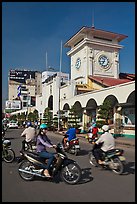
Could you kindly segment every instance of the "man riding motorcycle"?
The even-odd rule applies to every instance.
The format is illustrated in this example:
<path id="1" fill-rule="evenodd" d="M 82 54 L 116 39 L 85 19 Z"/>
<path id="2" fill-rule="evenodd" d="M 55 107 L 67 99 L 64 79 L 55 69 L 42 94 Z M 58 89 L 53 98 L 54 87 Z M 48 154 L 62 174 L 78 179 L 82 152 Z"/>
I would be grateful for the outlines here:
<path id="1" fill-rule="evenodd" d="M 100 165 L 104 164 L 104 161 L 101 160 L 103 152 L 106 152 L 110 150 L 115 148 L 115 140 L 112 134 L 110 132 L 109 134 L 109 129 L 110 129 L 108 125 L 103 125 L 102 127 L 103 133 L 99 138 L 96 142 L 95 140 L 95 145 L 103 144 L 101 146 L 101 148 L 95 148 L 94 151 L 94 155 L 99 165 L 100 163 Z"/>
<path id="2" fill-rule="evenodd" d="M 21 137 L 25 137 L 25 138 L 22 142 L 22 147 L 21 151 L 25 150 L 25 144 L 29 144 L 33 141 L 35 140 L 36 135 L 36 131 L 34 127 L 32 127 L 32 124 L 29 120 L 27 123 L 27 128 L 22 132 Z"/>
<path id="3" fill-rule="evenodd" d="M 69 148 L 69 143 L 71 140 L 76 138 L 76 128 L 74 128 L 71 126 L 69 126 L 69 128 L 67 132 L 65 133 L 65 137 L 64 137 L 62 142 L 64 146 L 67 146 L 65 147 L 66 149 Z"/>

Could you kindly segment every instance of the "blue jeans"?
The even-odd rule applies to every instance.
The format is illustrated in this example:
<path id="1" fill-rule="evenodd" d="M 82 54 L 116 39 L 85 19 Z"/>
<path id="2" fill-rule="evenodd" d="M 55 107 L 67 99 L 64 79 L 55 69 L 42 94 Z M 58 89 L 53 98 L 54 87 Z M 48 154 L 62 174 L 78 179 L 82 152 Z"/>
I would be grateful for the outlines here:
<path id="1" fill-rule="evenodd" d="M 38 153 L 41 158 L 42 158 L 48 159 L 47 166 L 46 164 L 48 171 L 49 169 L 49 168 L 54 158 L 54 153 L 50 153 L 46 151 L 43 151 Z"/>

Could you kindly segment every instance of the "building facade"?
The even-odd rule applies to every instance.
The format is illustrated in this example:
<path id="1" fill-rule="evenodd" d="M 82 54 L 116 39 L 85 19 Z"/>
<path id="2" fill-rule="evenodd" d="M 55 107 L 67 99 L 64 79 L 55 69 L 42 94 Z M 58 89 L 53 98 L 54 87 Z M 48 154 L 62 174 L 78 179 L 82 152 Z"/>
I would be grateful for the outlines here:
<path id="1" fill-rule="evenodd" d="M 53 115 L 57 115 L 60 120 L 59 112 L 60 110 L 64 112 L 66 118 L 72 106 L 74 106 L 79 114 L 81 115 L 81 122 L 83 129 L 88 122 L 96 121 L 99 107 L 107 98 L 112 102 L 113 116 L 112 122 L 114 125 L 117 118 L 122 119 L 122 124 L 125 128 L 123 132 L 124 134 L 128 134 L 129 129 L 130 135 L 134 135 L 135 123 L 135 75 L 127 73 L 120 73 L 120 63 L 119 50 L 124 46 L 118 44 L 128 36 L 116 33 L 97 29 L 93 27 L 83 27 L 75 34 L 65 43 L 65 47 L 69 47 L 70 49 L 67 53 L 68 57 L 70 57 L 71 64 L 70 66 L 71 76 L 69 81 L 69 75 L 64 73 L 54 73 L 51 77 L 50 73 L 43 73 L 43 77 L 41 85 L 41 94 L 36 94 L 36 104 L 35 108 L 39 111 L 39 116 L 42 120 L 45 108 L 49 107 Z"/>
<path id="2" fill-rule="evenodd" d="M 124 47 L 118 44 L 128 36 L 124 35 L 106 31 L 100 30 L 93 28 L 83 27 L 73 36 L 65 43 L 65 47 L 70 47 L 70 51 L 67 52 L 67 54 L 70 58 L 71 63 L 70 67 L 71 71 L 71 78 L 68 82 L 61 86 L 60 85 L 60 77 L 58 76 L 52 79 L 49 79 L 48 83 L 45 83 L 43 87 L 42 96 L 37 99 L 37 109 L 43 114 L 45 108 L 49 107 L 53 113 L 53 115 L 58 114 L 58 110 L 63 110 L 66 116 L 73 105 L 78 111 L 81 115 L 81 123 L 83 127 L 89 122 L 96 118 L 99 106 L 107 99 L 111 100 L 113 105 L 113 113 L 114 111 L 113 123 L 115 123 L 115 119 L 118 118 L 122 119 L 122 124 L 131 130 L 132 128 L 134 135 L 135 117 L 135 74 L 121 73 L 120 72 L 119 50 Z M 128 118 L 125 123 L 126 116 Z"/>

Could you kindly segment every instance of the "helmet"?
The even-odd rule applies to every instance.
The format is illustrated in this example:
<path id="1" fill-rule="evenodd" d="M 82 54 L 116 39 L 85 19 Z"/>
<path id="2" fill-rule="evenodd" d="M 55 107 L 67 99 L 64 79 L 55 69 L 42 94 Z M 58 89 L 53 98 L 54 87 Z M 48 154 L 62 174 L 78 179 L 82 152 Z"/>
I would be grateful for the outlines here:
<path id="1" fill-rule="evenodd" d="M 40 129 L 47 129 L 49 127 L 47 125 L 43 123 L 43 124 L 40 125 Z"/>
<path id="2" fill-rule="evenodd" d="M 92 127 L 96 127 L 96 123 L 95 122 L 92 126 Z"/>
<path id="3" fill-rule="evenodd" d="M 27 122 L 27 127 L 32 126 L 31 122 Z"/>
<path id="4" fill-rule="evenodd" d="M 105 132 L 109 130 L 109 126 L 107 125 L 103 125 L 102 128 L 102 130 L 106 131 Z"/>

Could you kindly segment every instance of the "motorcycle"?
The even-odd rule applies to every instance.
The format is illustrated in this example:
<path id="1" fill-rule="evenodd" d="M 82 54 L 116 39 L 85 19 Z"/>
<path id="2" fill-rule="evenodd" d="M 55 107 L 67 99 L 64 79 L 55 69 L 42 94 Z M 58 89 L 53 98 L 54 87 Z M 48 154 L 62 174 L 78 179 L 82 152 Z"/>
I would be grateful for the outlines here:
<path id="1" fill-rule="evenodd" d="M 14 161 L 15 159 L 15 153 L 11 147 L 10 147 L 11 145 L 11 141 L 9 140 L 4 140 L 3 138 L 2 143 L 2 157 L 5 162 L 10 163 Z"/>
<path id="2" fill-rule="evenodd" d="M 73 185 L 78 183 L 81 177 L 81 170 L 78 164 L 73 160 L 68 158 L 63 149 L 63 148 L 62 144 L 58 143 L 56 148 L 56 152 L 54 156 L 54 159 L 50 167 L 49 172 L 51 176 L 51 178 L 47 178 L 43 173 L 45 169 L 45 159 L 39 157 L 39 156 L 37 153 L 31 152 L 26 151 L 20 152 L 21 156 L 18 162 L 20 163 L 18 170 L 19 174 L 21 178 L 27 181 L 30 181 L 34 179 L 36 175 L 37 176 L 42 178 L 53 179 L 59 172 L 61 178 L 65 183 Z"/>
<path id="3" fill-rule="evenodd" d="M 2 138 L 5 139 L 5 130 L 3 128 L 2 133 Z"/>
<path id="4" fill-rule="evenodd" d="M 101 164 L 102 168 L 106 168 L 107 170 L 107 168 L 111 169 L 114 173 L 119 174 L 119 175 L 123 173 L 124 169 L 124 165 L 126 160 L 124 156 L 123 157 L 124 150 L 119 148 L 115 148 L 115 149 L 110 150 L 104 153 L 104 151 L 101 159 L 101 160 L 105 162 L 103 164 L 102 166 Z M 99 166 L 99 165 L 96 160 L 94 154 L 94 150 L 95 148 L 99 148 L 102 146 L 100 145 L 94 144 L 93 147 L 92 151 L 89 154 L 89 160 L 90 164 L 96 167 Z"/>
<path id="5" fill-rule="evenodd" d="M 31 142 L 27 143 L 25 143 L 25 149 L 26 151 L 30 151 L 35 152 L 36 150 L 36 141 L 32 140 Z"/>
<path id="6" fill-rule="evenodd" d="M 86 135 L 86 139 L 87 139 L 89 143 L 93 144 L 99 137 L 98 134 L 96 134 L 92 136 L 92 138 L 89 137 L 89 135 Z"/>
<path id="7" fill-rule="evenodd" d="M 65 136 L 63 139 L 62 143 L 65 151 L 71 154 L 78 155 L 78 154 L 80 150 L 79 139 L 77 138 L 70 140 L 72 141 L 66 142 L 63 140 L 67 137 Z"/>

